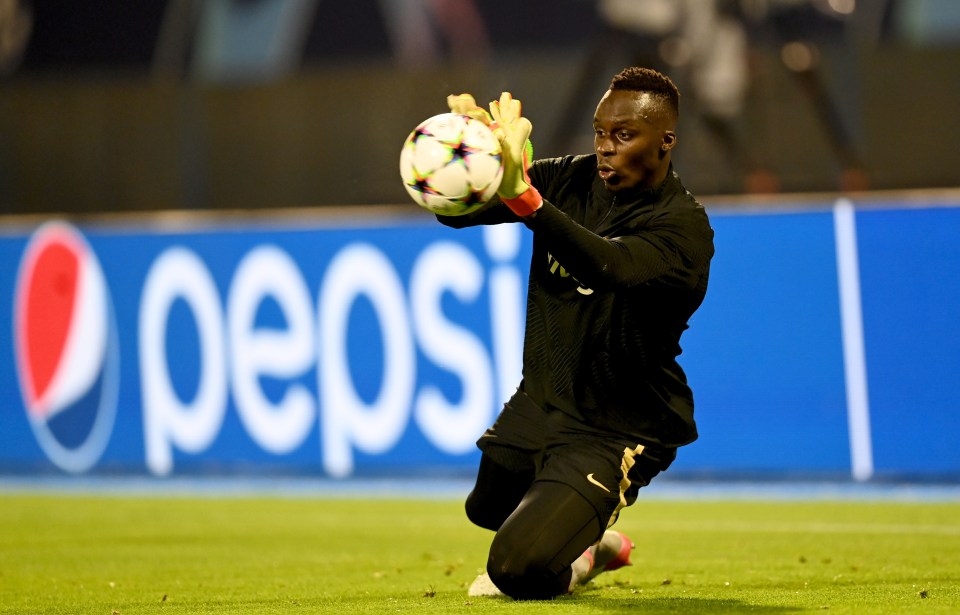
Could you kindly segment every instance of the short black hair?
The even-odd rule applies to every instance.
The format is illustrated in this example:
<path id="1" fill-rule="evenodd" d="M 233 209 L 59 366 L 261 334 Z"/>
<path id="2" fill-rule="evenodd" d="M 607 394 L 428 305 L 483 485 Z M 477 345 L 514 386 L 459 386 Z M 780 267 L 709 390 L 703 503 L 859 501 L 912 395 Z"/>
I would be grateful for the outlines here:
<path id="1" fill-rule="evenodd" d="M 609 89 L 642 92 L 646 92 L 663 99 L 668 103 L 671 110 L 675 115 L 679 116 L 679 102 L 680 94 L 678 88 L 670 78 L 656 70 L 642 67 L 628 67 L 621 71 L 612 78 Z"/>

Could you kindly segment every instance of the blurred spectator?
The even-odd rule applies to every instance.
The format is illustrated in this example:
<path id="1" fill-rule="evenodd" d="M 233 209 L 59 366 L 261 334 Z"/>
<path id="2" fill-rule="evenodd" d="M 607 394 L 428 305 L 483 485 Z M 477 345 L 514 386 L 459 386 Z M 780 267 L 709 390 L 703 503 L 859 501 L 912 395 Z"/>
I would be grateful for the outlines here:
<path id="1" fill-rule="evenodd" d="M 345 6 L 339 3 L 325 3 L 318 0 L 170 0 L 166 8 L 154 60 L 154 72 L 163 75 L 179 75 L 189 63 L 196 76 L 212 81 L 267 80 L 292 74 L 303 65 L 311 40 L 324 25 L 343 27 Z M 487 30 L 482 17 L 472 0 L 378 0 L 379 12 L 350 14 L 351 18 L 364 17 L 365 21 L 355 24 L 368 30 L 382 28 L 389 42 L 391 55 L 405 68 L 430 68 L 447 56 L 461 63 L 486 61 L 490 47 Z"/>
<path id="2" fill-rule="evenodd" d="M 427 68 L 437 64 L 444 55 L 445 47 L 450 57 L 461 63 L 483 62 L 488 59 L 490 45 L 486 26 L 473 0 L 380 0 L 380 5 L 396 59 L 405 68 Z"/>
<path id="3" fill-rule="evenodd" d="M 0 77 L 13 73 L 20 64 L 24 54 L 32 29 L 32 12 L 29 5 L 19 0 L 0 0 Z"/>
<path id="4" fill-rule="evenodd" d="M 203 78 L 214 80 L 232 79 L 257 80 L 277 78 L 294 73 L 301 65 L 303 49 L 319 0 L 206 0 L 200 4 L 199 26 L 194 61 L 194 71 Z"/>
<path id="5" fill-rule="evenodd" d="M 860 105 L 858 68 L 855 64 L 855 49 L 851 25 L 857 7 L 856 0 L 743 0 L 741 4 L 746 22 L 750 27 L 750 37 L 754 44 L 774 51 L 807 100 L 824 132 L 839 168 L 838 187 L 842 190 L 864 190 L 870 186 L 862 161 L 858 141 L 862 140 L 859 129 Z M 825 58 L 829 58 L 834 74 L 834 87 L 829 87 L 823 64 Z M 878 6 L 887 4 L 884 0 L 874 0 L 874 15 Z"/>
<path id="6" fill-rule="evenodd" d="M 569 127 L 580 122 L 590 101 L 583 100 L 583 93 L 592 90 L 595 75 L 606 74 L 609 64 L 628 64 L 651 67 L 668 74 L 686 87 L 694 112 L 731 162 L 735 171 L 744 177 L 745 190 L 772 192 L 778 189 L 777 181 L 754 157 L 751 149 L 743 146 L 737 123 L 743 112 L 749 81 L 747 36 L 735 2 L 720 0 L 598 0 L 597 9 L 601 17 L 601 28 L 595 35 L 574 81 L 571 95 L 563 108 L 549 147 L 558 151 L 576 148 L 568 140 L 573 133 Z"/>
<path id="7" fill-rule="evenodd" d="M 652 67 L 671 75 L 678 83 L 685 83 L 694 116 L 701 122 L 731 165 L 731 171 L 742 177 L 742 190 L 752 193 L 778 192 L 780 181 L 755 147 L 756 137 L 745 138 L 743 124 L 747 94 L 764 73 L 755 69 L 760 50 L 774 51 L 810 104 L 823 129 L 839 168 L 839 188 L 846 190 L 863 190 L 869 185 L 857 143 L 857 75 L 847 37 L 847 26 L 855 9 L 855 0 L 596 0 L 602 28 L 597 32 L 577 73 L 570 97 L 564 106 L 548 148 L 559 151 L 571 149 L 569 126 L 580 123 L 589 103 L 581 94 L 591 90 L 595 76 L 606 72 L 609 64 L 627 63 Z M 829 54 L 837 70 L 845 97 L 837 97 L 837 88 L 828 88 L 821 67 L 822 57 Z"/>

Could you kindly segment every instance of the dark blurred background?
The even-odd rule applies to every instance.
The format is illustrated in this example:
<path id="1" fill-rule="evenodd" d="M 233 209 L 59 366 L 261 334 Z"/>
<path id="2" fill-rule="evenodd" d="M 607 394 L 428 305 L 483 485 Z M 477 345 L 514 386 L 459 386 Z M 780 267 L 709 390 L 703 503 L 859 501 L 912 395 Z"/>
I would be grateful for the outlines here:
<path id="1" fill-rule="evenodd" d="M 241 209 L 407 203 L 396 167 L 400 146 L 411 129 L 424 118 L 445 111 L 445 95 L 470 91 L 480 100 L 492 100 L 504 89 L 514 93 L 533 122 L 536 157 L 592 151 L 592 113 L 611 76 L 629 64 L 651 65 L 670 74 L 683 91 L 680 145 L 674 162 L 689 188 L 698 195 L 942 188 L 959 186 L 960 2 L 941 0 L 0 0 L 0 213 L 68 213 L 192 209 Z"/>

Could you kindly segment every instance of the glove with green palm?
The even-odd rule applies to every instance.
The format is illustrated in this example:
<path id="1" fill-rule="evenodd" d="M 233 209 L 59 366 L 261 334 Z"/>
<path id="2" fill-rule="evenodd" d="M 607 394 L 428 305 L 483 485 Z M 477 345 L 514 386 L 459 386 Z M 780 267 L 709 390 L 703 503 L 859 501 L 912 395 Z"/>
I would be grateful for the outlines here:
<path id="1" fill-rule="evenodd" d="M 527 172 L 533 153 L 532 144 L 529 138 L 532 131 L 532 122 L 521 115 L 521 102 L 513 98 L 509 92 L 503 92 L 499 100 L 490 103 L 490 113 L 478 106 L 473 96 L 466 94 L 448 96 L 448 105 L 452 112 L 462 114 L 481 121 L 490 126 L 501 145 L 503 156 L 504 173 L 498 192 L 501 199 L 514 213 L 521 217 L 526 217 L 534 213 L 542 204 L 542 198 L 530 182 Z"/>

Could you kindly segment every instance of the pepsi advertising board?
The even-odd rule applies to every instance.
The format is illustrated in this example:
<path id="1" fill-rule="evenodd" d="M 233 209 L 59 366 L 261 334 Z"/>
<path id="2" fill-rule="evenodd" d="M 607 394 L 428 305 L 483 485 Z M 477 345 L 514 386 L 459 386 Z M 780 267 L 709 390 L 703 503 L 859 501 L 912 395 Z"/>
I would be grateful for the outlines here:
<path id="1" fill-rule="evenodd" d="M 234 228 L 177 232 L 80 228 L 55 220 L 1 242 L 3 303 L 0 315 L 12 337 L 4 337 L 2 380 L 3 402 L 0 463 L 4 469 L 31 470 L 54 466 L 67 473 L 135 470 L 157 475 L 196 471 L 308 471 L 339 477 L 358 473 L 456 469 L 475 463 L 475 441 L 519 380 L 528 249 L 515 225 L 443 234 L 431 220 L 378 227 L 283 229 Z"/>
<path id="2" fill-rule="evenodd" d="M 148 216 L 133 224 L 73 224 L 55 219 L 30 227 L 7 224 L 0 236 L 0 470 L 8 474 L 303 474 L 332 477 L 462 475 L 473 471 L 478 457 L 474 442 L 518 384 L 531 234 L 521 225 L 452 230 L 424 217 L 338 222 L 306 215 L 292 224 L 252 219 L 220 225 L 184 222 L 174 229 Z M 778 211 L 711 210 L 717 247 L 707 299 L 690 323 L 680 360 L 694 389 L 701 439 L 682 450 L 670 475 L 725 475 L 959 478 L 960 457 L 954 444 L 960 432 L 960 394 L 952 383 L 960 362 L 960 341 L 952 319 L 960 300 L 960 259 L 960 207 L 839 202 Z"/>

